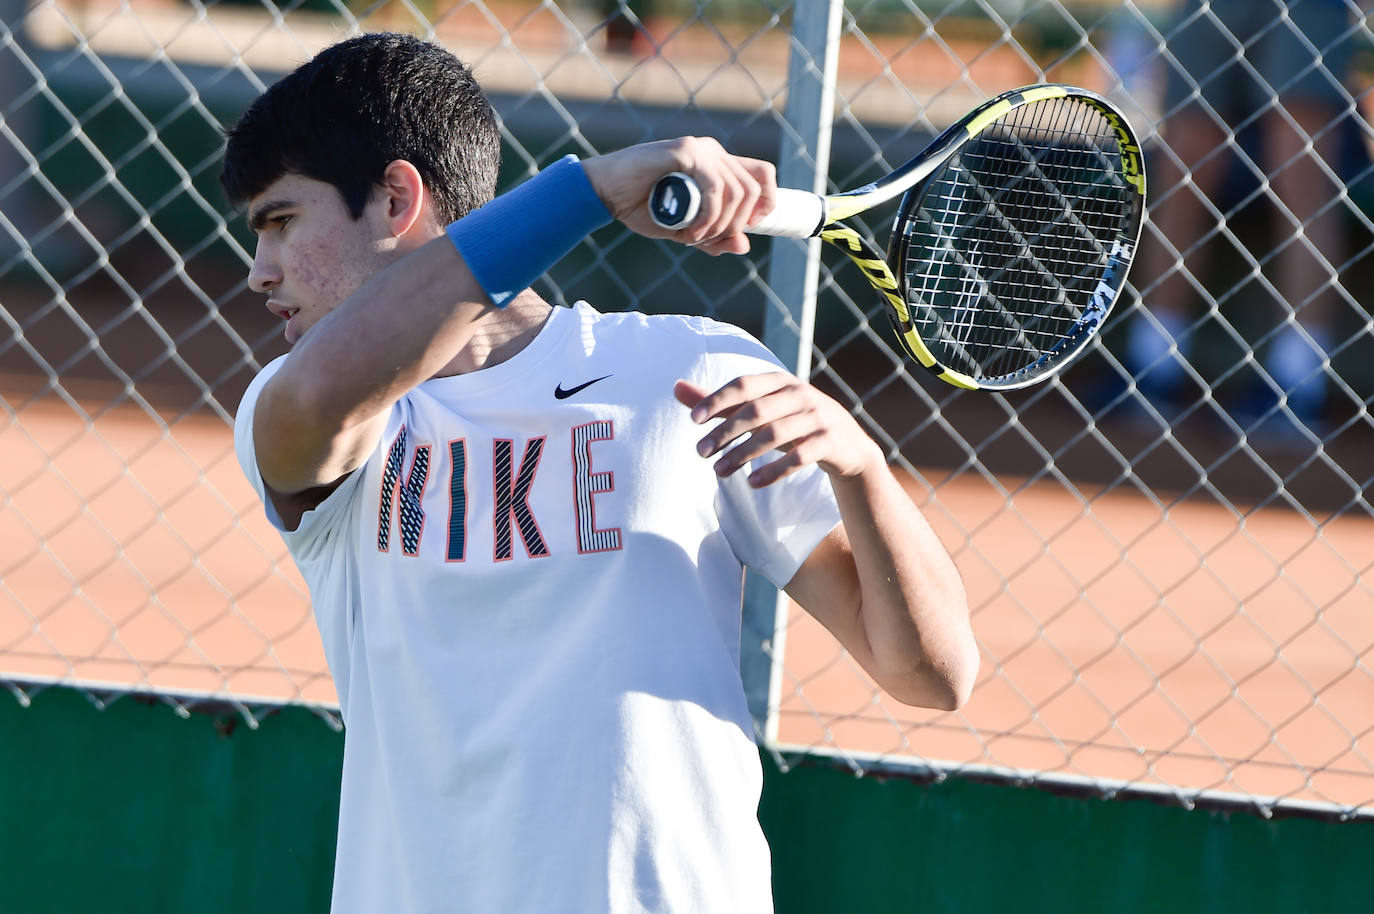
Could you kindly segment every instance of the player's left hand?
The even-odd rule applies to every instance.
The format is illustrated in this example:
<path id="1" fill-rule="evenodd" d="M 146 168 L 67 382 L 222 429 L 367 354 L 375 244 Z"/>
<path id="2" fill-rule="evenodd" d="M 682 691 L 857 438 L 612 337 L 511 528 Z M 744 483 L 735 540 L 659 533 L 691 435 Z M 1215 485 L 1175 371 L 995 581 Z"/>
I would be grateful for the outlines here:
<path id="1" fill-rule="evenodd" d="M 677 381 L 673 395 L 690 410 L 693 421 L 699 424 L 722 420 L 698 442 L 698 453 L 705 458 L 721 454 L 713 469 L 722 478 L 773 449 L 783 451 L 782 456 L 754 470 L 747 479 L 752 487 L 762 488 L 813 462 L 833 477 L 854 477 L 876 467 L 886 467 L 882 451 L 841 404 L 793 375 L 781 372 L 741 377 L 712 392 L 686 381 Z"/>

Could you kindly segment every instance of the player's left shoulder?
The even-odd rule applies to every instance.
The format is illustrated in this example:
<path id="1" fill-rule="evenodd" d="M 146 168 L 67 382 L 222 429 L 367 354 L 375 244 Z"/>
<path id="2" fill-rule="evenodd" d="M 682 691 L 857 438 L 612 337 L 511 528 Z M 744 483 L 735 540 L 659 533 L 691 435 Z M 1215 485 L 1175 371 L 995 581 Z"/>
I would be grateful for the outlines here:
<path id="1" fill-rule="evenodd" d="M 746 330 L 723 321 L 700 315 L 672 314 L 646 314 L 642 312 L 599 312 L 582 301 L 574 306 L 584 324 L 583 338 L 602 351 L 616 353 L 635 362 L 641 371 L 716 385 L 737 376 L 781 370 L 781 364 L 766 347 Z"/>
<path id="2" fill-rule="evenodd" d="M 610 349 L 625 349 L 638 354 L 646 362 L 670 363 L 684 359 L 695 359 L 701 352 L 713 348 L 713 341 L 735 339 L 753 340 L 746 332 L 729 324 L 703 316 L 680 314 L 651 314 L 638 311 L 602 312 L 582 300 L 573 305 L 573 311 L 582 324 L 581 338 L 585 346 Z M 753 345 L 761 350 L 762 345 L 754 341 Z"/>

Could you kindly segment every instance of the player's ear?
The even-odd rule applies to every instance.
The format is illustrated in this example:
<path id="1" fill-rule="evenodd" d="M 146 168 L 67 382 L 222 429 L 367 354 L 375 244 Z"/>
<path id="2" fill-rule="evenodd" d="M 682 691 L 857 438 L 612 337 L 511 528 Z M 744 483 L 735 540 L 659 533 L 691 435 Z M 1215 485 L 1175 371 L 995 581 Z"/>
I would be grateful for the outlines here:
<path id="1" fill-rule="evenodd" d="M 383 174 L 380 187 L 386 206 L 385 217 L 393 237 L 402 238 L 419 222 L 423 213 L 427 192 L 420 174 L 413 164 L 403 159 L 397 159 L 388 164 Z"/>

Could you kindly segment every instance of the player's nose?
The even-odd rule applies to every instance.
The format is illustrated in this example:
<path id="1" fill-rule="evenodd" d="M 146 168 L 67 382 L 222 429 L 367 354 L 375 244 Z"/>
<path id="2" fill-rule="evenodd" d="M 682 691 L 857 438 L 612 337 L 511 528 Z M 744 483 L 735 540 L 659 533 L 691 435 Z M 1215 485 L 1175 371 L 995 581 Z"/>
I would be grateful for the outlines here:
<path id="1" fill-rule="evenodd" d="M 256 292 L 263 293 L 269 292 L 280 284 L 282 280 L 282 271 L 277 261 L 263 245 L 259 244 L 256 249 L 254 259 L 248 277 L 249 288 Z"/>

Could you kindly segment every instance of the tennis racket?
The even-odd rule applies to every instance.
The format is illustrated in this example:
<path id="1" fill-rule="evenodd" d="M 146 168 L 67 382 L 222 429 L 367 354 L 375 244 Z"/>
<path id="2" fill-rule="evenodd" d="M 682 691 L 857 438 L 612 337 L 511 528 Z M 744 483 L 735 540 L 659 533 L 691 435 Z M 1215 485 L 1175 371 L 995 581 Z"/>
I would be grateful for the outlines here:
<path id="1" fill-rule="evenodd" d="M 905 352 L 945 381 L 966 389 L 1009 390 L 1044 381 L 1079 355 L 1100 328 L 1122 290 L 1138 243 L 1144 209 L 1145 179 L 1140 147 L 1125 117 L 1105 99 L 1090 91 L 1063 85 L 1041 85 L 1012 90 L 982 104 L 937 137 L 921 154 L 879 181 L 828 197 L 793 189 L 780 189 L 776 208 L 748 232 L 758 235 L 824 239 L 844 251 L 878 292 Z M 678 230 L 694 221 L 701 195 L 691 177 L 675 172 L 659 180 L 649 198 L 650 215 L 661 227 Z M 845 221 L 901 196 L 886 257 Z"/>

